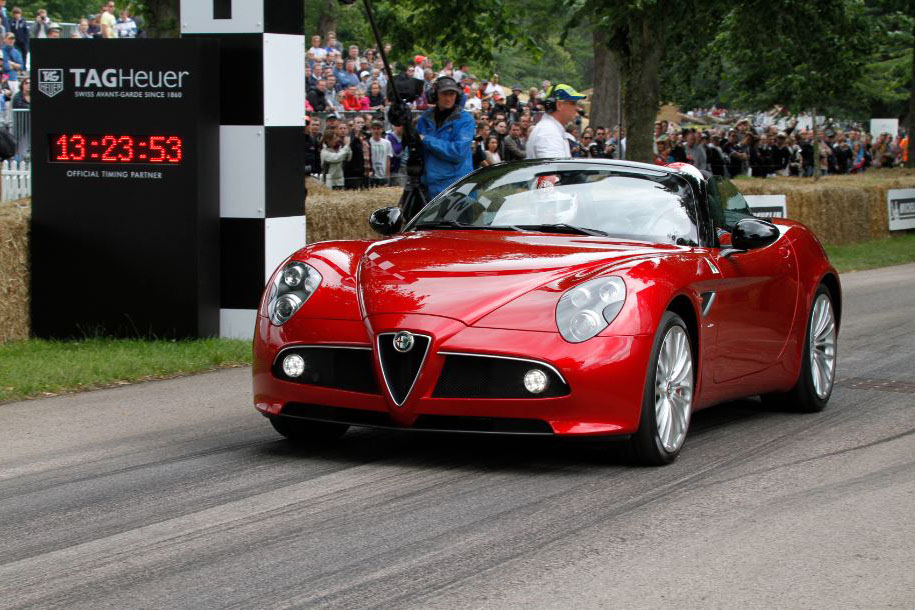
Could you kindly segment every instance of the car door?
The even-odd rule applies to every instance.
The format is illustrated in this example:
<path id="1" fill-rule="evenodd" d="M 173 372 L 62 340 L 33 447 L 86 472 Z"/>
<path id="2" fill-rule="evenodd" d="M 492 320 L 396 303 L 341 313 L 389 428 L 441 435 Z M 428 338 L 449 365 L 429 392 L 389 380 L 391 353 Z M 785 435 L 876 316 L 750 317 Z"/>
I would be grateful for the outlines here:
<path id="1" fill-rule="evenodd" d="M 798 293 L 798 273 L 796 260 L 788 239 L 783 235 L 774 243 L 766 247 L 742 252 L 728 252 L 727 248 L 715 248 L 712 252 L 712 260 L 720 273 L 720 281 L 716 283 L 714 306 L 718 327 L 713 379 L 717 383 L 725 382 L 761 371 L 775 363 L 782 354 L 794 319 Z M 709 205 L 720 205 L 721 214 L 717 215 L 717 227 L 723 238 L 740 218 L 751 215 L 748 205 L 733 183 L 720 177 L 715 177 L 709 181 Z"/>

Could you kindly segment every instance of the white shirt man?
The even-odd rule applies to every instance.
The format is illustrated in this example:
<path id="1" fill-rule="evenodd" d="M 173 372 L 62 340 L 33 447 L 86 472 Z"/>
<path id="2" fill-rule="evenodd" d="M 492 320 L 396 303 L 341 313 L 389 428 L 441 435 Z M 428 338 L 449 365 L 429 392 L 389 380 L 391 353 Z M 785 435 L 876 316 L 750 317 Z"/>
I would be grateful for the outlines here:
<path id="1" fill-rule="evenodd" d="M 481 110 L 482 106 L 480 98 L 479 98 L 474 95 L 468 96 L 466 103 L 465 104 L 465 110 L 472 112 Z"/>
<path id="2" fill-rule="evenodd" d="M 371 155 L 371 161 L 373 172 L 373 182 L 380 184 L 387 184 L 390 173 L 391 161 L 393 157 L 393 147 L 390 141 L 384 136 L 383 125 L 380 121 L 373 121 L 372 126 L 372 138 L 370 139 Z"/>
<path id="3" fill-rule="evenodd" d="M 315 61 L 324 61 L 328 54 L 326 48 L 321 46 L 321 40 L 320 36 L 316 35 L 312 37 L 312 46 L 308 49 L 307 53 L 311 53 Z"/>
<path id="4" fill-rule="evenodd" d="M 559 84 L 552 88 L 547 97 L 554 97 L 556 101 L 556 109 L 545 114 L 529 133 L 525 147 L 526 159 L 545 158 L 571 158 L 571 151 L 565 125 L 573 121 L 577 113 L 577 102 L 586 97 L 567 85 Z"/>

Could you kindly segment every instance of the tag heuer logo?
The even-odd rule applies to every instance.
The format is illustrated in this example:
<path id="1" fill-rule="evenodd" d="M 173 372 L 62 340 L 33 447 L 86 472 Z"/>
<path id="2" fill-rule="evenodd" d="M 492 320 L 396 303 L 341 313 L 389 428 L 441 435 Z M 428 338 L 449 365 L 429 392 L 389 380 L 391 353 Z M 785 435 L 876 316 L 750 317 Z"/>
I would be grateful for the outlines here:
<path id="1" fill-rule="evenodd" d="M 64 88 L 63 69 L 39 69 L 38 89 L 48 97 L 52 97 L 61 92 Z"/>
<path id="2" fill-rule="evenodd" d="M 414 338 L 412 334 L 406 331 L 401 331 L 396 334 L 393 340 L 393 346 L 398 352 L 405 353 L 410 351 L 414 345 Z"/>

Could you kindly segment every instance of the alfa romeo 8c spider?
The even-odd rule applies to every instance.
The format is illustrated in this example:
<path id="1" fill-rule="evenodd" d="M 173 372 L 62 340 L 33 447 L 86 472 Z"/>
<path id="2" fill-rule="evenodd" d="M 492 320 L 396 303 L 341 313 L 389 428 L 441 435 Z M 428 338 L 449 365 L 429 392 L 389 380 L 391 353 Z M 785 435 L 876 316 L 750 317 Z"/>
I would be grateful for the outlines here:
<path id="1" fill-rule="evenodd" d="M 284 437 L 303 443 L 332 440 L 354 425 L 409 430 L 615 438 L 627 442 L 638 462 L 659 465 L 674 461 L 684 445 L 693 411 L 756 394 L 797 412 L 823 410 L 833 389 L 841 305 L 840 279 L 814 234 L 797 221 L 755 218 L 734 183 L 684 165 L 661 167 L 628 161 L 544 160 L 494 165 L 474 172 L 450 186 L 411 219 L 404 219 L 397 207 L 377 210 L 369 220 L 382 239 L 319 242 L 294 252 L 269 279 L 256 320 L 253 377 L 255 406 Z"/>

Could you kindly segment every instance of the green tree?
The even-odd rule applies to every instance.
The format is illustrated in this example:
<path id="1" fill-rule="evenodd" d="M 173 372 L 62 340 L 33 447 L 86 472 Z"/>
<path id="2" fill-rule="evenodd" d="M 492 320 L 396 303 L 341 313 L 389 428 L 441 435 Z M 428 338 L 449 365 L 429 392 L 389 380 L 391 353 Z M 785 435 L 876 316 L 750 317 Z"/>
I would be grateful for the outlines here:
<path id="1" fill-rule="evenodd" d="M 15 5 L 23 9 L 23 16 L 31 22 L 39 9 L 44 8 L 52 20 L 60 22 L 76 22 L 87 15 L 98 13 L 100 7 L 104 2 L 99 0 L 30 0 L 19 2 L 8 2 L 6 7 L 9 12 Z"/>
<path id="2" fill-rule="evenodd" d="M 136 0 L 133 4 L 134 12 L 142 18 L 142 27 L 148 37 L 153 38 L 173 38 L 179 36 L 178 18 L 179 14 L 179 0 Z"/>
<path id="3" fill-rule="evenodd" d="M 507 0 L 440 0 L 436 3 L 425 0 L 377 0 L 373 5 L 375 17 L 386 42 L 391 42 L 394 59 L 403 63 L 417 53 L 428 56 L 439 62 L 448 59 L 470 63 L 486 71 L 492 70 L 497 52 L 507 47 L 523 48 L 534 60 L 539 59 L 540 51 L 532 36 L 523 29 L 520 15 L 510 10 Z M 338 23 L 337 34 L 340 40 L 362 40 L 364 45 L 375 45 L 363 13 L 362 1 L 351 6 L 333 7 L 338 12 L 340 22 L 360 16 L 363 24 L 362 36 L 345 37 L 348 33 Z"/>
<path id="4" fill-rule="evenodd" d="M 751 108 L 768 108 L 778 103 L 792 112 L 808 111 L 815 116 L 820 112 L 841 113 L 853 109 L 856 96 L 850 94 L 861 80 L 874 35 L 871 22 L 866 19 L 863 3 L 857 0 L 743 0 L 725 18 L 716 46 L 724 58 L 732 64 L 730 75 L 736 102 Z M 814 172 L 819 173 L 819 150 L 816 124 L 814 120 Z M 759 23 L 765 23 L 770 30 L 779 33 L 776 41 L 758 34 Z"/>
<path id="5" fill-rule="evenodd" d="M 639 161 L 651 161 L 653 157 L 652 142 L 652 126 L 660 101 L 660 84 L 659 77 L 660 63 L 664 53 L 664 33 L 671 16 L 689 14 L 686 10 L 691 3 L 684 0 L 627 0 L 610 4 L 602 0 L 568 0 L 571 11 L 570 27 L 585 22 L 605 36 L 601 37 L 618 65 L 622 92 L 623 119 L 627 141 L 627 157 Z M 604 81 L 595 82 L 596 89 L 605 85 Z"/>
<path id="6" fill-rule="evenodd" d="M 864 90 L 870 97 L 870 107 L 884 116 L 904 115 L 909 147 L 907 167 L 915 167 L 915 157 L 912 153 L 912 135 L 915 130 L 915 0 L 870 0 L 868 10 L 875 18 L 878 35 L 877 50 L 867 67 L 868 76 Z"/>

